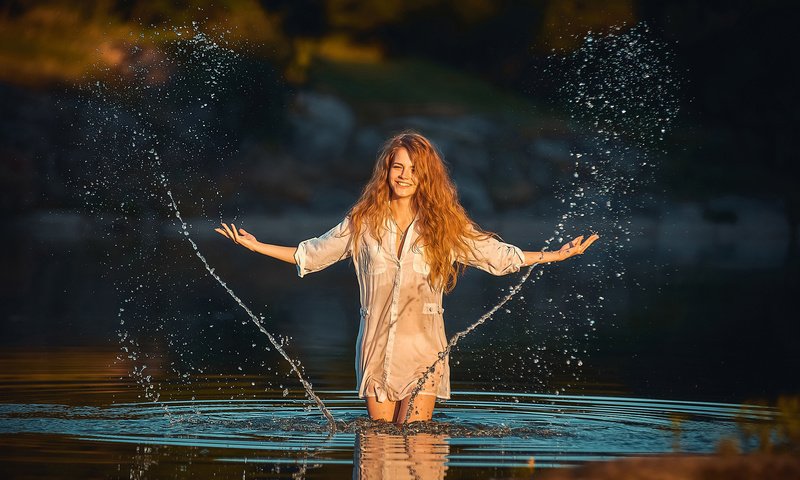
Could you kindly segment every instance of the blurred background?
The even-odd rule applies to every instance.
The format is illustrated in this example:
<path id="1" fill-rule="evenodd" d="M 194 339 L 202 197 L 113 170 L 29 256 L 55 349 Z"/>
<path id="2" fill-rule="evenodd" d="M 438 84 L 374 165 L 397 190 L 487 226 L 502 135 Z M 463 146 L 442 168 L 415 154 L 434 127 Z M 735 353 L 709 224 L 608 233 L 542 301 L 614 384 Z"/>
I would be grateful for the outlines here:
<path id="1" fill-rule="evenodd" d="M 353 347 L 358 327 L 357 287 L 347 262 L 301 281 L 291 268 L 223 243 L 210 229 L 221 220 L 239 222 L 262 240 L 291 245 L 335 226 L 361 191 L 383 139 L 408 127 L 434 139 L 450 165 L 464 205 L 479 223 L 526 249 L 541 249 L 558 228 L 571 179 L 579 174 L 575 155 L 594 146 L 565 89 L 571 70 L 557 60 L 571 58 L 585 46 L 584 36 L 636 32 L 669 67 L 676 89 L 642 98 L 654 113 L 664 108 L 670 124 L 656 145 L 621 139 L 640 153 L 617 160 L 649 159 L 646 171 L 609 167 L 606 180 L 623 196 L 609 236 L 598 218 L 571 218 L 566 235 L 594 228 L 604 236 L 593 255 L 547 269 L 513 306 L 454 353 L 455 388 L 615 394 L 722 401 L 767 400 L 798 391 L 798 324 L 793 301 L 798 289 L 799 172 L 796 153 L 797 99 L 793 53 L 797 15 L 792 2 L 767 1 L 391 0 L 360 2 L 345 0 L 181 1 L 0 1 L 0 206 L 5 226 L 2 241 L 0 359 L 8 399 L 21 400 L 37 383 L 117 379 L 142 385 L 141 365 L 174 383 L 214 374 L 227 393 L 250 396 L 250 379 L 259 379 L 258 391 L 296 387 L 284 364 L 224 291 L 209 277 L 182 236 L 162 187 L 172 192 L 200 250 L 240 297 L 266 316 L 273 332 L 292 337 L 290 352 L 300 358 L 317 386 L 353 389 Z M 469 272 L 445 304 L 449 335 L 475 321 L 513 282 Z M 64 402 L 109 401 L 74 391 Z M 630 175 L 628 190 L 613 178 Z"/>

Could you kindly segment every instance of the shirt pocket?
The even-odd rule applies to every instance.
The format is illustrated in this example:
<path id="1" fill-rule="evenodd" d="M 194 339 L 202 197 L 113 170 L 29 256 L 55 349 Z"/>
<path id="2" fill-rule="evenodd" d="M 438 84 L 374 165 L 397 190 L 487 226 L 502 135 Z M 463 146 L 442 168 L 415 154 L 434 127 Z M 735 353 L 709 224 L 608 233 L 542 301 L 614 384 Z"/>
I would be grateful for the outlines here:
<path id="1" fill-rule="evenodd" d="M 413 255 L 413 268 L 416 273 L 427 276 L 430 272 L 430 265 L 426 261 L 423 247 L 414 246 L 412 249 Z"/>
<path id="2" fill-rule="evenodd" d="M 423 303 L 423 309 L 422 313 L 430 315 L 441 314 L 443 313 L 444 309 L 436 303 Z"/>
<path id="3" fill-rule="evenodd" d="M 363 270 L 369 275 L 377 275 L 385 273 L 387 268 L 383 251 L 380 245 L 376 244 L 377 245 L 367 245 L 362 251 L 362 262 Z"/>

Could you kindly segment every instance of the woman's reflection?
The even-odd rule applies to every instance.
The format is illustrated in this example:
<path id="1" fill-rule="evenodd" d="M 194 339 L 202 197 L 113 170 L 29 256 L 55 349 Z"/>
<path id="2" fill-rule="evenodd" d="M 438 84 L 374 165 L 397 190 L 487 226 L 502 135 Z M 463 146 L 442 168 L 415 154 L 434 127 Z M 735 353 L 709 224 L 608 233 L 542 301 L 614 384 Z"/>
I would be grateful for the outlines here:
<path id="1" fill-rule="evenodd" d="M 362 480 L 391 479 L 443 479 L 447 470 L 446 459 L 449 452 L 449 438 L 445 435 L 439 434 L 419 433 L 406 435 L 382 433 L 372 430 L 364 430 L 357 434 L 354 452 L 354 461 L 353 478 Z"/>

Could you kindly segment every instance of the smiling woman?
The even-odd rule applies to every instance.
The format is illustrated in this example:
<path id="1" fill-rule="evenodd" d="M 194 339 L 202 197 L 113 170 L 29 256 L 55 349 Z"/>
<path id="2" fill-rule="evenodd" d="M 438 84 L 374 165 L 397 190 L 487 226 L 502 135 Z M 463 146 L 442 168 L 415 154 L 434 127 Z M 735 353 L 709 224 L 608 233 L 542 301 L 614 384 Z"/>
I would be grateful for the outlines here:
<path id="1" fill-rule="evenodd" d="M 405 149 L 400 149 L 396 154 L 392 161 L 389 179 L 389 183 L 393 196 L 397 198 L 410 197 L 416 192 L 417 183 L 413 164 L 410 159 L 408 153 Z"/>
<path id="2" fill-rule="evenodd" d="M 446 399 L 450 397 L 449 364 L 446 357 L 428 378 L 413 402 L 414 411 L 407 415 L 412 394 L 430 366 L 435 364 L 447 345 L 443 320 L 442 295 L 454 288 L 459 274 L 465 266 L 475 267 L 497 276 L 517 272 L 522 266 L 559 261 L 583 252 L 599 237 L 595 234 L 586 239 L 578 237 L 555 252 L 524 252 L 515 246 L 499 241 L 496 235 L 482 230 L 471 220 L 459 202 L 457 192 L 441 156 L 429 140 L 416 132 L 405 132 L 388 139 L 379 155 L 372 175 L 361 196 L 342 222 L 322 236 L 301 242 L 296 248 L 262 243 L 245 230 L 224 224 L 215 231 L 250 250 L 297 265 L 299 276 L 318 271 L 352 256 L 360 291 L 361 315 L 356 350 L 356 369 L 358 396 L 365 399 L 370 419 L 399 422 L 431 419 L 436 398 Z"/>

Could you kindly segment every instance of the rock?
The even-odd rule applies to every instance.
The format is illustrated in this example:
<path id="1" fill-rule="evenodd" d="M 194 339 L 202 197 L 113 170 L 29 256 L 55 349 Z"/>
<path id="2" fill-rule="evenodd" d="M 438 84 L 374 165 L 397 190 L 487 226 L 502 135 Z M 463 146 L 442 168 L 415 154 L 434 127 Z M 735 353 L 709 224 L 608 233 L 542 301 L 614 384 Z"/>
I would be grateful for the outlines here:
<path id="1" fill-rule="evenodd" d="M 552 192 L 556 179 L 554 168 L 552 163 L 541 158 L 533 157 L 527 163 L 527 176 L 534 185 L 537 190 Z"/>
<path id="2" fill-rule="evenodd" d="M 355 190 L 347 190 L 340 188 L 327 186 L 314 188 L 312 192 L 308 209 L 315 212 L 337 212 L 344 215 L 356 201 L 359 191 Z"/>
<path id="3" fill-rule="evenodd" d="M 401 117 L 389 120 L 385 125 L 396 130 L 405 129 L 413 129 L 430 139 L 437 138 L 444 142 L 458 142 L 479 144 L 484 142 L 495 133 L 496 128 L 488 119 L 475 115 L 456 117 L 431 117 L 415 116 Z"/>
<path id="4" fill-rule="evenodd" d="M 457 187 L 459 196 L 462 204 L 467 211 L 471 214 L 484 214 L 494 212 L 492 200 L 488 193 L 484 183 L 477 175 L 467 171 L 458 171 L 453 174 L 453 179 Z"/>
<path id="5" fill-rule="evenodd" d="M 31 237 L 46 241 L 63 242 L 75 242 L 82 241 L 96 234 L 92 220 L 82 213 L 67 211 L 38 211 L 20 219 L 18 226 Z"/>
<path id="6" fill-rule="evenodd" d="M 743 455 L 720 454 L 712 455 L 663 455 L 638 458 L 626 458 L 605 462 L 592 462 L 576 468 L 562 469 L 544 469 L 534 477 L 545 480 L 604 479 L 626 480 L 633 479 L 688 480 L 708 480 L 723 479 L 728 480 L 751 479 L 784 479 L 800 477 L 800 460 L 790 453 L 772 454 L 758 453 Z"/>
<path id="7" fill-rule="evenodd" d="M 782 206 L 778 203 L 765 201 L 733 195 L 727 195 L 709 200 L 703 212 L 703 217 L 712 223 L 751 224 L 755 229 L 773 228 L 786 222 Z"/>
<path id="8" fill-rule="evenodd" d="M 343 162 L 342 168 L 352 177 L 364 180 L 368 179 L 372 172 L 376 160 L 382 146 L 388 137 L 388 135 L 384 134 L 375 127 L 364 127 L 357 130 L 354 137 L 351 153 L 348 157 L 347 161 Z"/>
<path id="9" fill-rule="evenodd" d="M 528 152 L 536 159 L 556 162 L 561 163 L 569 163 L 572 161 L 571 152 L 571 148 L 568 141 L 563 139 L 537 138 L 528 147 Z"/>
<path id="10" fill-rule="evenodd" d="M 489 192 L 496 206 L 504 208 L 520 207 L 527 203 L 532 199 L 534 192 L 534 186 L 529 182 L 516 161 L 509 157 L 498 159 L 497 163 L 491 171 L 488 184 L 489 188 Z"/>
<path id="11" fill-rule="evenodd" d="M 479 144 L 459 142 L 451 145 L 444 159 L 451 165 L 451 173 L 455 174 L 459 170 L 466 170 L 470 172 L 474 172 L 485 177 L 489 172 L 491 163 L 489 154 L 484 145 Z"/>
<path id="12" fill-rule="evenodd" d="M 428 117 L 418 116 L 402 117 L 389 120 L 385 124 L 389 131 L 388 136 L 404 129 L 413 129 L 431 140 L 454 171 L 466 167 L 479 173 L 485 175 L 490 168 L 490 160 L 487 149 L 498 128 L 486 118 L 475 115 L 458 117 Z"/>
<path id="13" fill-rule="evenodd" d="M 288 202 L 293 203 L 308 204 L 313 192 L 313 187 L 301 174 L 296 164 L 291 157 L 269 153 L 263 150 L 252 148 L 248 154 L 248 163 L 255 165 L 246 173 L 247 178 L 242 180 L 247 183 L 247 190 L 259 193 L 260 201 L 265 201 L 272 204 L 268 210 L 278 210 Z"/>
<path id="14" fill-rule="evenodd" d="M 40 181 L 37 177 L 35 159 L 29 154 L 6 148 L 0 144 L 0 212 L 17 212 L 32 209 L 36 204 L 41 194 L 39 186 Z"/>
<path id="15" fill-rule="evenodd" d="M 355 123 L 355 116 L 348 105 L 334 96 L 312 92 L 300 92 L 295 98 L 294 104 L 289 116 L 289 121 L 293 131 L 292 151 L 298 158 L 307 163 L 324 164 L 336 161 L 343 155 L 350 141 Z"/>
<path id="16" fill-rule="evenodd" d="M 353 147 L 355 153 L 361 156 L 373 159 L 377 157 L 383 144 L 387 140 L 387 135 L 382 134 L 377 128 L 371 127 L 365 127 L 358 130 L 355 135 Z"/>

